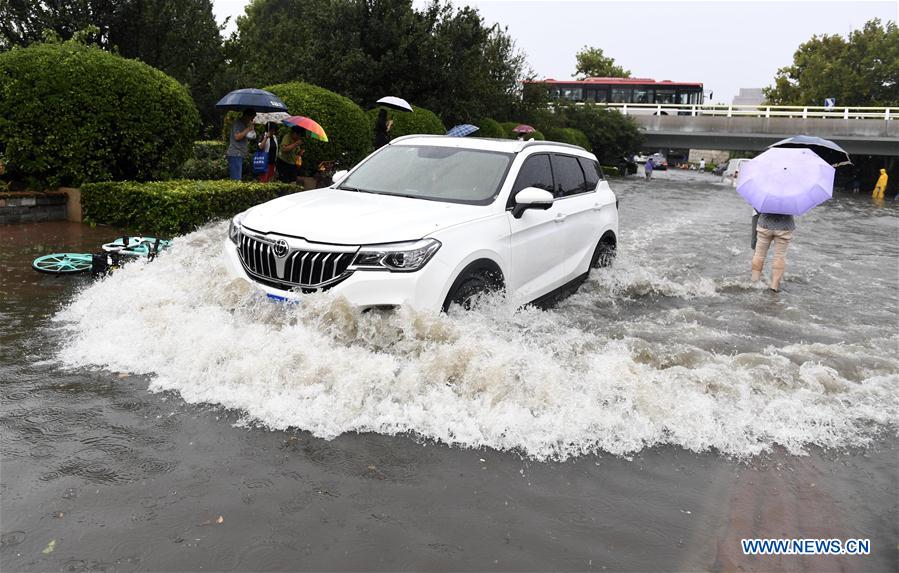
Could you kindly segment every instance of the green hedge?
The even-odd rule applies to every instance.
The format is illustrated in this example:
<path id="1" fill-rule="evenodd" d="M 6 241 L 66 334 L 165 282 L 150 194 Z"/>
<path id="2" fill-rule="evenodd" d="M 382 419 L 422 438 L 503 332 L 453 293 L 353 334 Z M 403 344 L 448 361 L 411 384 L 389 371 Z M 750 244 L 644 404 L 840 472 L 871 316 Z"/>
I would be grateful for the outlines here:
<path id="1" fill-rule="evenodd" d="M 212 220 L 229 217 L 254 205 L 301 190 L 299 186 L 280 183 L 247 183 L 227 180 L 215 181 L 172 180 L 156 182 L 107 182 L 86 184 L 81 187 L 81 198 L 83 217 L 86 222 L 124 227 L 138 232 L 168 235 L 188 232 Z"/>
<path id="2" fill-rule="evenodd" d="M 199 160 L 216 159 L 220 159 L 224 157 L 228 146 L 227 142 L 215 140 L 202 140 L 193 142 L 193 158 Z"/>
<path id="3" fill-rule="evenodd" d="M 500 123 L 490 118 L 483 118 L 475 124 L 480 128 L 474 135 L 477 137 L 492 138 L 506 138 L 506 134 L 504 129 Z"/>
<path id="4" fill-rule="evenodd" d="M 302 171 L 305 176 L 313 174 L 322 160 L 339 160 L 342 169 L 349 169 L 369 154 L 373 147 L 373 134 L 372 125 L 364 111 L 350 99 L 320 87 L 301 82 L 293 82 L 270 86 L 263 88 L 279 96 L 288 107 L 289 113 L 308 117 L 321 124 L 329 139 L 328 143 L 309 138 L 304 144 L 305 152 Z"/>
<path id="5" fill-rule="evenodd" d="M 586 136 L 582 131 L 575 128 L 567 128 L 549 127 L 545 129 L 546 138 L 552 141 L 556 141 L 580 146 L 587 150 L 591 150 L 590 142 Z"/>
<path id="6" fill-rule="evenodd" d="M 606 176 L 620 176 L 620 172 L 617 166 L 613 166 L 603 165 L 602 168 L 603 174 Z"/>
<path id="7" fill-rule="evenodd" d="M 446 133 L 446 128 L 438 116 L 429 110 L 413 105 L 413 113 L 388 110 L 388 118 L 394 120 L 390 133 L 391 140 L 405 135 L 418 134 L 429 134 L 442 135 Z M 373 132 L 376 125 L 379 108 L 374 108 L 367 112 Z"/>
<path id="8" fill-rule="evenodd" d="M 145 180 L 167 178 L 190 156 L 192 143 L 199 126 L 199 115 L 186 88 L 171 77 L 139 61 L 126 59 L 106 51 L 71 42 L 39 44 L 0 53 L 0 153 L 5 155 L 10 177 L 27 181 L 33 185 L 78 185 L 84 182 L 127 179 Z"/>

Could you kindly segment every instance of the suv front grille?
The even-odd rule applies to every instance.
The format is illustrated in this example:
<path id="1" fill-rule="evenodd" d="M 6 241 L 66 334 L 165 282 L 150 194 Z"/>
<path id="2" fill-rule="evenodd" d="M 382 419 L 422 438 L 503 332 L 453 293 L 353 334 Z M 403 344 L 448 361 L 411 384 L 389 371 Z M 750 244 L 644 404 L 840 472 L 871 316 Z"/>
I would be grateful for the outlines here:
<path id="1" fill-rule="evenodd" d="M 259 282 L 283 290 L 297 289 L 310 290 L 324 290 L 348 277 L 353 272 L 347 270 L 355 256 L 355 252 L 315 250 L 288 248 L 283 256 L 276 256 L 276 240 L 259 238 L 241 232 L 237 243 L 239 257 L 244 268 L 250 276 Z"/>

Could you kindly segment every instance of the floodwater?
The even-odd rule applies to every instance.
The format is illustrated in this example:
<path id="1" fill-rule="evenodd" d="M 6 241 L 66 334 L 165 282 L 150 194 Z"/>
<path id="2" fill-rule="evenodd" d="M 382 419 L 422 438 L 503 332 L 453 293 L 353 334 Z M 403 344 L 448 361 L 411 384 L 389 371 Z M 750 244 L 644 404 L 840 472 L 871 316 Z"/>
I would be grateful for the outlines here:
<path id="1" fill-rule="evenodd" d="M 657 171 L 655 181 L 612 181 L 621 201 L 620 254 L 613 268 L 595 272 L 577 294 L 550 310 L 522 309 L 497 297 L 474 312 L 435 316 L 407 311 L 360 314 L 329 293 L 307 297 L 298 305 L 272 303 L 244 283 L 228 279 L 218 252 L 227 227 L 219 223 L 177 240 L 172 250 L 150 264 L 135 263 L 102 280 L 40 275 L 29 269 L 31 259 L 46 252 L 92 250 L 117 232 L 61 222 L 0 227 L 0 447 L 0 565 L 4 571 L 348 570 L 531 570 L 896 571 L 899 566 L 899 331 L 899 207 L 844 193 L 800 219 L 780 294 L 748 285 L 750 209 L 713 175 Z M 870 538 L 870 556 L 744 557 L 740 538 Z"/>

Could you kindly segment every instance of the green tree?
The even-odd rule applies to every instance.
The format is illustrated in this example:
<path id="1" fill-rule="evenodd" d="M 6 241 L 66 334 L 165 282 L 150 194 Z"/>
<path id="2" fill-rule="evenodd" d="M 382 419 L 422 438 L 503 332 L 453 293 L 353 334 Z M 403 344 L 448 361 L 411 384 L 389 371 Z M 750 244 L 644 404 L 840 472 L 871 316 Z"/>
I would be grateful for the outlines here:
<path id="1" fill-rule="evenodd" d="M 467 7 L 456 10 L 446 0 L 433 0 L 418 10 L 409 0 L 254 0 L 237 20 L 238 32 L 229 40 L 227 50 L 243 83 L 253 85 L 301 79 L 345 95 L 364 107 L 370 107 L 383 95 L 397 95 L 435 112 L 449 125 L 485 116 L 505 117 L 517 96 L 525 59 L 504 29 L 486 26 L 477 10 Z"/>
<path id="2" fill-rule="evenodd" d="M 223 82 L 225 61 L 222 46 L 221 28 L 214 19 L 211 0 L 80 0 L 58 1 L 0 0 L 0 47 L 25 46 L 49 37 L 61 40 L 78 39 L 84 43 L 91 43 L 129 58 L 138 59 L 166 73 L 186 85 L 199 108 L 204 124 L 211 126 L 220 120 L 213 106 L 224 89 Z"/>
<path id="3" fill-rule="evenodd" d="M 578 79 L 584 79 L 588 77 L 630 77 L 630 71 L 626 70 L 622 67 L 615 64 L 614 58 L 604 55 L 603 49 L 584 46 L 583 49 L 576 54 L 576 70 L 575 74 Z"/>
<path id="4" fill-rule="evenodd" d="M 108 47 L 108 32 L 116 17 L 116 8 L 119 3 L 115 0 L 70 0 L 66 1 L 0 0 L 0 51 L 17 46 L 23 47 L 50 37 L 65 40 L 72 39 L 76 32 L 90 26 L 96 26 L 99 31 L 93 41 L 104 47 Z"/>
<path id="5" fill-rule="evenodd" d="M 766 98 L 770 103 L 778 105 L 823 105 L 824 98 L 836 98 L 837 105 L 856 106 L 899 106 L 899 30 L 895 22 L 889 21 L 884 25 L 879 19 L 872 19 L 860 30 L 853 31 L 847 39 L 839 35 L 814 36 L 808 41 L 800 45 L 793 57 L 793 64 L 779 69 L 776 75 L 774 85 L 765 89 Z"/>
<path id="6" fill-rule="evenodd" d="M 603 164 L 616 164 L 621 156 L 630 155 L 638 150 L 642 142 L 642 135 L 632 116 L 625 116 L 618 112 L 596 104 L 563 104 L 555 108 L 555 126 L 573 128 L 582 131 L 589 142 L 589 147 Z"/>
<path id="7" fill-rule="evenodd" d="M 196 103 L 207 131 L 219 122 L 219 115 L 213 106 L 225 90 L 222 81 L 225 63 L 222 45 L 221 28 L 215 20 L 211 0 L 132 0 L 119 3 L 116 17 L 108 32 L 109 43 L 123 56 L 138 59 L 172 76 L 186 85 Z"/>

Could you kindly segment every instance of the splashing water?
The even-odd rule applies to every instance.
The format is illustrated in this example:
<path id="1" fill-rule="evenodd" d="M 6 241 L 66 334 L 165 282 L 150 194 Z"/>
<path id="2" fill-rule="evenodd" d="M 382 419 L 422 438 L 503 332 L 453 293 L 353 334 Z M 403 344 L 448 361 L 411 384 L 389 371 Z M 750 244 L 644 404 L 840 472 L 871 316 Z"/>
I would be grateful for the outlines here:
<path id="1" fill-rule="evenodd" d="M 516 307 L 498 296 L 484 302 L 477 311 L 434 315 L 409 310 L 361 313 L 339 297 L 328 293 L 306 296 L 300 304 L 273 303 L 245 282 L 228 278 L 219 250 L 227 227 L 219 223 L 177 239 L 173 249 L 151 264 L 135 263 L 84 289 L 55 319 L 68 336 L 58 356 L 69 367 L 91 366 L 151 375 L 151 391 L 176 391 L 187 403 L 213 403 L 244 412 L 245 423 L 280 429 L 295 426 L 327 439 L 348 432 L 408 433 L 452 444 L 513 450 L 537 459 L 559 459 L 600 450 L 623 456 L 657 444 L 675 444 L 694 451 L 713 449 L 739 457 L 755 455 L 779 445 L 796 454 L 812 444 L 828 447 L 864 446 L 880 432 L 893 431 L 899 418 L 899 338 L 890 326 L 889 305 L 865 316 L 861 299 L 843 293 L 842 271 L 829 273 L 812 240 L 798 246 L 781 296 L 745 284 L 749 253 L 742 245 L 743 235 L 714 222 L 736 216 L 743 205 L 720 191 L 691 192 L 687 216 L 649 217 L 642 205 L 669 201 L 660 195 L 629 193 L 621 193 L 633 205 L 629 222 L 623 205 L 621 253 L 613 268 L 595 272 L 577 294 L 550 311 Z M 706 244 L 683 248 L 685 234 L 695 238 L 713 232 Z M 889 272 L 871 279 L 876 288 L 890 288 Z M 846 328 L 836 309 L 855 314 Z"/>

